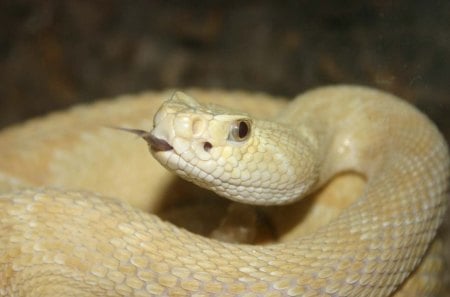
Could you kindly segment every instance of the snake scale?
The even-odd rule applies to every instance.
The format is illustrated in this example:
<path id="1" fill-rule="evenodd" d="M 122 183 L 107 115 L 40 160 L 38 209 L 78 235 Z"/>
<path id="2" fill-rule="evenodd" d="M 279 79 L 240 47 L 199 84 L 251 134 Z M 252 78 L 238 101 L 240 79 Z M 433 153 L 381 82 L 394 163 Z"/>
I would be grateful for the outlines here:
<path id="1" fill-rule="evenodd" d="M 449 174 L 448 148 L 437 129 L 422 113 L 395 96 L 369 88 L 350 86 L 332 86 L 309 91 L 287 104 L 261 94 L 192 90 L 191 94 L 201 102 L 216 101 L 233 109 L 201 104 L 183 93 L 152 93 L 77 107 L 5 129 L 0 136 L 0 296 L 393 296 L 434 296 L 442 269 L 439 258 L 443 246 L 434 238 L 445 213 Z M 288 203 L 317 191 L 338 173 L 352 171 L 365 177 L 365 186 L 360 196 L 334 218 L 311 231 L 286 241 L 265 245 L 232 244 L 206 238 L 170 224 L 149 213 L 155 207 L 173 176 L 152 159 L 145 145 L 132 143 L 133 136 L 104 128 L 108 125 L 144 129 L 154 126 L 151 132 L 133 130 L 148 141 L 153 155 L 162 164 L 182 177 L 230 199 L 262 205 Z M 249 113 L 231 111 L 240 108 Z"/>

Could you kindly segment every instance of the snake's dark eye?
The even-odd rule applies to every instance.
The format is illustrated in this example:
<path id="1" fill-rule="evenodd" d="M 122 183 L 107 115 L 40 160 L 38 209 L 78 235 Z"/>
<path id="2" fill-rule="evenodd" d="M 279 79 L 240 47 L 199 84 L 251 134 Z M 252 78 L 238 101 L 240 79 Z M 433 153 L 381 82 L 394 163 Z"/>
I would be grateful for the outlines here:
<path id="1" fill-rule="evenodd" d="M 238 120 L 232 123 L 231 128 L 230 134 L 229 135 L 229 139 L 235 141 L 243 141 L 247 139 L 250 135 L 251 126 L 251 122 L 248 120 L 243 120 L 245 119 L 241 120 Z"/>

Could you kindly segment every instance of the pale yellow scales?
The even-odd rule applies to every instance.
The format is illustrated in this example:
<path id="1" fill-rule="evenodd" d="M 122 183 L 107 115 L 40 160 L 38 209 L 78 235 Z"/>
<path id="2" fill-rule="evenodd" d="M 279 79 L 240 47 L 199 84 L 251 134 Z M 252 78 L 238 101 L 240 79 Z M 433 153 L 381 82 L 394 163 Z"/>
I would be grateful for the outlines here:
<path id="1" fill-rule="evenodd" d="M 446 144 L 434 125 L 422 114 L 400 99 L 382 92 L 365 88 L 341 86 L 317 89 L 302 95 L 286 106 L 274 122 L 261 121 L 256 118 L 272 115 L 285 104 L 260 95 L 237 93 L 191 91 L 201 101 L 213 100 L 257 116 L 205 107 L 182 93 L 176 93 L 156 113 L 153 132 L 141 134 L 150 143 L 153 155 L 162 163 L 182 176 L 231 199 L 256 204 L 282 204 L 314 191 L 339 172 L 354 171 L 364 176 L 367 182 L 361 196 L 328 222 L 301 236 L 266 246 L 229 244 L 201 237 L 169 224 L 142 210 L 155 209 L 158 199 L 170 184 L 171 176 L 151 159 L 145 147 L 127 134 L 104 128 L 108 125 L 147 129 L 152 126 L 151 118 L 168 93 L 148 94 L 77 108 L 5 130 L 0 135 L 0 254 L 0 296 L 389 296 L 396 290 L 395 296 L 434 296 L 442 269 L 439 261 L 441 245 L 434 238 L 445 212 L 449 173 L 449 158 Z M 118 197 L 122 202 L 106 196 Z"/>

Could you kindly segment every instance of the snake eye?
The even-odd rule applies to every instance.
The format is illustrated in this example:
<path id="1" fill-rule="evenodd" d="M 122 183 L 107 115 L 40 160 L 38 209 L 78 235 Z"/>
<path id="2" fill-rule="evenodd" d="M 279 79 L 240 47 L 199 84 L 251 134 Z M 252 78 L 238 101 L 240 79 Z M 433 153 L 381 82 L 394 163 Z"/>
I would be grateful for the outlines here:
<path id="1" fill-rule="evenodd" d="M 238 141 L 243 141 L 247 139 L 250 136 L 251 124 L 249 120 L 238 120 L 234 122 L 233 122 L 231 126 L 231 130 L 229 136 L 229 140 Z"/>

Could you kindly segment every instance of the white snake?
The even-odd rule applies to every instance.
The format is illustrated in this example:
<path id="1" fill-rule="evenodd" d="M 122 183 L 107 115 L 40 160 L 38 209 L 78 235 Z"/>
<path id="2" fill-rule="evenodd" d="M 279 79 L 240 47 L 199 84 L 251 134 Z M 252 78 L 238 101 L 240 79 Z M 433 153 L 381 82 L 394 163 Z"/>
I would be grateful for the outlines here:
<path id="1" fill-rule="evenodd" d="M 318 189 L 339 172 L 354 171 L 364 175 L 367 181 L 362 195 L 330 222 L 305 235 L 285 242 L 263 246 L 224 243 L 199 236 L 174 226 L 127 204 L 104 196 L 134 197 L 130 203 L 145 208 L 152 208 L 143 197 L 160 194 L 163 173 L 149 161 L 126 152 L 132 146 L 114 131 L 94 127 L 102 125 L 150 125 L 144 118 L 154 112 L 159 101 L 122 99 L 115 103 L 101 103 L 91 107 L 83 107 L 5 130 L 0 136 L 0 202 L 0 296 L 389 296 L 396 290 L 396 296 L 431 296 L 435 290 L 432 276 L 442 272 L 434 252 L 439 249 L 439 243 L 430 246 L 444 215 L 449 174 L 449 158 L 446 144 L 434 125 L 419 111 L 394 96 L 367 88 L 340 86 L 317 89 L 300 96 L 290 103 L 273 122 L 259 120 L 243 113 L 202 105 L 178 92 L 158 110 L 151 133 L 137 132 L 147 140 L 156 159 L 182 177 L 231 199 L 254 204 L 282 204 L 298 199 Z M 222 95 L 225 103 L 246 106 L 248 110 L 269 110 L 278 105 L 268 100 L 257 101 L 249 95 L 206 92 L 203 97 Z M 95 191 L 101 195 L 75 189 Z"/>

